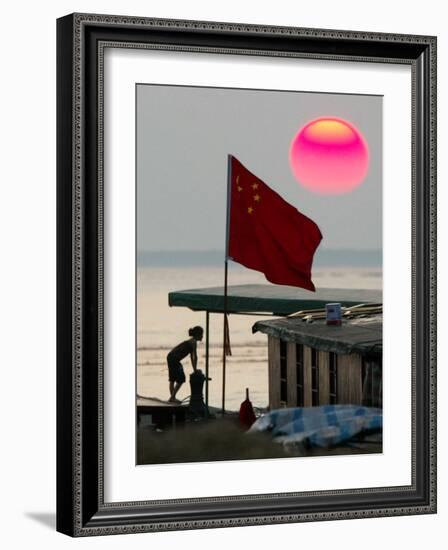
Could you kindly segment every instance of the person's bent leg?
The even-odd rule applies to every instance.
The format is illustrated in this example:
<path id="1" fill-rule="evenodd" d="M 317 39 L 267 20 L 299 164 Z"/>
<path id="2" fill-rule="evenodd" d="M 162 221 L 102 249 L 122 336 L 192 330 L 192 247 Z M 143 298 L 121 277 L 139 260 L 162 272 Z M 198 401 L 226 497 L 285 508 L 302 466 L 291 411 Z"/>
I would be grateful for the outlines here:
<path id="1" fill-rule="evenodd" d="M 173 392 L 172 397 L 175 398 L 180 388 L 183 384 L 183 382 L 176 382 Z"/>

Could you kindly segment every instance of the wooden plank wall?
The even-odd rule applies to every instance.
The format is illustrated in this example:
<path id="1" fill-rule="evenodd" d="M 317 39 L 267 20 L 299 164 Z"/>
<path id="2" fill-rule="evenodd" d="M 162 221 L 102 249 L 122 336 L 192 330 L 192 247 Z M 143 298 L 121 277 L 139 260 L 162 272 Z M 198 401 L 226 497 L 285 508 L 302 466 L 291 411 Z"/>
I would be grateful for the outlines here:
<path id="1" fill-rule="evenodd" d="M 329 395 L 330 391 L 329 384 L 329 353 L 327 352 L 319 351 L 318 354 L 319 384 L 319 405 L 325 405 L 330 403 Z"/>
<path id="2" fill-rule="evenodd" d="M 272 410 L 280 407 L 280 340 L 272 336 L 268 335 L 268 360 L 269 398 L 269 405 Z"/>
<path id="3" fill-rule="evenodd" d="M 348 355 L 338 355 L 337 387 L 338 399 L 338 404 L 362 404 L 362 362 L 360 354 L 350 354 Z"/>
<path id="4" fill-rule="evenodd" d="M 303 346 L 304 376 L 304 407 L 308 407 L 312 406 L 312 394 L 311 389 L 312 385 L 311 384 L 312 380 L 311 375 L 311 348 L 305 345 Z"/>
<path id="5" fill-rule="evenodd" d="M 338 355 L 337 380 L 337 403 L 342 404 L 362 404 L 362 358 L 358 353 L 348 355 Z M 286 405 L 280 401 L 280 340 L 268 335 L 269 391 L 269 405 L 272 410 Z M 297 394 L 296 343 L 287 343 L 287 407 L 297 407 Z M 319 405 L 329 404 L 329 353 L 320 351 L 317 356 L 319 372 Z M 311 348 L 303 345 L 304 393 L 304 407 L 312 407 L 311 376 Z"/>
<path id="6" fill-rule="evenodd" d="M 297 407 L 297 380 L 296 357 L 296 344 L 292 342 L 288 342 L 287 345 L 287 407 Z"/>

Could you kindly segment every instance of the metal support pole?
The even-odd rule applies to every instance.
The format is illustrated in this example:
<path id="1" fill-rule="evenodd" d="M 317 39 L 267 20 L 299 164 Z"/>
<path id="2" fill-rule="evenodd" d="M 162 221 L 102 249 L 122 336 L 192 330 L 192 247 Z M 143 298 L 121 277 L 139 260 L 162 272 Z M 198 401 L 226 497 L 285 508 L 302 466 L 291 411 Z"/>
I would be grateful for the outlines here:
<path id="1" fill-rule="evenodd" d="M 228 275 L 229 243 L 230 217 L 231 190 L 232 178 L 232 155 L 228 155 L 227 160 L 227 190 L 226 213 L 226 223 L 225 246 L 224 279 L 223 315 L 223 338 L 222 383 L 222 414 L 224 417 L 225 411 L 225 395 L 226 373 L 226 344 L 228 337 L 227 311 Z"/>
<path id="2" fill-rule="evenodd" d="M 206 409 L 205 413 L 207 418 L 209 415 L 209 320 L 210 316 L 209 311 L 206 311 L 206 320 L 205 343 L 205 374 L 206 378 L 205 383 L 205 401 Z"/>
<path id="3" fill-rule="evenodd" d="M 223 321 L 223 344 L 222 367 L 222 414 L 224 417 L 225 411 L 225 405 L 226 383 L 226 352 L 227 329 L 227 297 L 228 275 L 228 262 L 226 257 L 225 266 L 225 271 L 224 294 Z"/>

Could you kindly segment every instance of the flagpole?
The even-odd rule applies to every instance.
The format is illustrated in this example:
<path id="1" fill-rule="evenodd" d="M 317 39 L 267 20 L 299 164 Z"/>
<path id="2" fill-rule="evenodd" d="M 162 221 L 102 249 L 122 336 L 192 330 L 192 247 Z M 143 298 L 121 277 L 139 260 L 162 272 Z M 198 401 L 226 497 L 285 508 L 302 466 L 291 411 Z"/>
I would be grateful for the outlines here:
<path id="1" fill-rule="evenodd" d="M 227 190 L 226 213 L 226 223 L 225 246 L 224 278 L 223 316 L 223 356 L 222 363 L 223 361 L 222 376 L 222 414 L 224 417 L 225 411 L 225 400 L 226 378 L 226 361 L 227 349 L 228 331 L 227 316 L 228 302 L 227 298 L 228 294 L 228 261 L 229 241 L 230 219 L 231 179 L 232 181 L 232 156 L 229 154 L 227 158 Z"/>
<path id="2" fill-rule="evenodd" d="M 228 263 L 227 256 L 225 260 L 224 283 L 224 296 L 223 319 L 223 345 L 222 368 L 222 415 L 226 414 L 225 413 L 225 400 L 226 378 L 226 337 L 227 303 L 227 292 L 228 270 Z"/>

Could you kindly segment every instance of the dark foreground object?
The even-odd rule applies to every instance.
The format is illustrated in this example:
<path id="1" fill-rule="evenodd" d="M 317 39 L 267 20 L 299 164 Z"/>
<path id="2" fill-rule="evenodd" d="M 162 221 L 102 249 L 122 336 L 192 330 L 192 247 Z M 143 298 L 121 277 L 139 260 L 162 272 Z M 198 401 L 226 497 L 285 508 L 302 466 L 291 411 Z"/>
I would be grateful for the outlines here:
<path id="1" fill-rule="evenodd" d="M 282 445 L 273 442 L 269 434 L 259 433 L 246 433 L 239 424 L 237 415 L 228 418 L 194 422 L 188 422 L 178 427 L 160 432 L 156 431 L 149 426 L 140 426 L 137 430 L 137 464 L 153 464 L 255 459 L 319 456 L 351 454 L 382 453 L 381 439 L 369 438 L 327 449 L 298 447 L 297 449 L 286 451 Z"/>
<path id="2" fill-rule="evenodd" d="M 149 416 L 151 419 L 151 423 L 162 428 L 179 425 L 185 422 L 187 411 L 187 406 L 176 403 L 171 403 L 155 398 L 151 398 L 137 397 L 137 422 L 140 427 L 143 418 Z"/>

